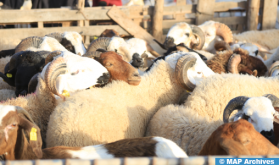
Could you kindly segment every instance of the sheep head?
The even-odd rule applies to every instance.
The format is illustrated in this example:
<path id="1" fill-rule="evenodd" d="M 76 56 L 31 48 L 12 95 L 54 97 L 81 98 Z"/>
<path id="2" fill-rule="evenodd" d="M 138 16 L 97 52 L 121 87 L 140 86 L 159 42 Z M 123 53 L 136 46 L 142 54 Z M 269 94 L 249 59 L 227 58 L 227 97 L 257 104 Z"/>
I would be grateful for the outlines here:
<path id="1" fill-rule="evenodd" d="M 109 71 L 110 75 L 110 81 L 115 80 L 121 80 L 126 82 L 131 85 L 139 85 L 141 78 L 137 70 L 128 63 L 122 59 L 122 57 L 116 53 L 111 51 L 103 53 L 100 55 L 99 62 Z"/>
<path id="2" fill-rule="evenodd" d="M 199 28 L 201 28 L 205 35 L 205 42 L 202 48 L 204 50 L 215 53 L 214 48 L 215 43 L 218 39 L 219 40 L 221 39 L 217 37 L 221 37 L 226 43 L 230 43 L 233 42 L 233 36 L 231 31 L 227 25 L 217 22 L 213 21 L 207 21 L 200 25 L 199 24 Z"/>
<path id="3" fill-rule="evenodd" d="M 0 106 L 0 155 L 4 154 L 6 159 L 9 160 L 20 159 L 24 159 L 28 153 L 29 158 L 37 159 L 42 157 L 42 152 L 41 148 L 42 146 L 42 142 L 40 133 L 40 129 L 38 127 L 34 122 L 28 112 L 22 108 L 17 106 L 1 105 Z"/>
<path id="4" fill-rule="evenodd" d="M 112 29 L 105 29 L 107 30 L 103 31 L 99 37 L 110 37 L 110 38 L 114 36 L 118 36 L 119 38 L 119 33 Z"/>
<path id="5" fill-rule="evenodd" d="M 180 22 L 182 23 L 178 23 L 171 27 L 164 42 L 164 44 L 161 44 L 159 41 L 155 40 L 162 48 L 166 50 L 177 45 L 181 43 L 183 43 L 187 46 L 191 48 L 197 49 L 201 49 L 203 46 L 205 38 L 204 34 L 200 28 L 196 26 L 187 24 L 188 23 Z"/>
<path id="6" fill-rule="evenodd" d="M 66 96 L 69 96 L 69 93 L 88 88 L 92 86 L 99 85 L 104 85 L 109 82 L 110 77 L 107 69 L 100 64 L 96 60 L 71 54 L 70 52 L 64 52 L 62 54 L 50 63 L 45 66 L 43 72 L 41 73 L 48 87 L 52 93 L 58 95 L 64 100 Z"/>
<path id="7" fill-rule="evenodd" d="M 193 52 L 188 52 L 190 53 L 187 53 L 178 60 L 176 65 L 175 72 L 176 78 L 179 85 L 189 91 L 193 91 L 196 85 L 197 85 L 205 78 L 215 74 L 211 69 L 207 67 L 207 66 L 198 54 Z M 166 61 L 169 59 L 167 58 L 172 58 L 172 56 L 171 55 L 166 57 Z"/>
<path id="8" fill-rule="evenodd" d="M 245 120 L 241 119 L 231 123 L 227 123 L 220 126 L 214 131 L 205 143 L 198 155 L 279 155 L 279 149 L 270 142 L 258 132 L 254 129 L 253 125 Z"/>
<path id="9" fill-rule="evenodd" d="M 253 97 L 251 98 L 243 96 L 240 96 L 233 99 L 228 103 L 224 111 L 223 115 L 223 119 L 224 123 L 225 123 L 229 122 L 229 118 L 233 111 L 235 110 L 239 111 L 232 117 L 234 121 L 241 119 L 244 119 L 252 123 L 256 130 L 259 132 L 269 140 L 273 143 L 274 136 L 273 121 L 277 122 L 278 124 L 279 119 L 277 118 L 279 114 L 274 108 L 279 106 L 279 100 L 275 95 L 269 94 L 267 95 L 262 96 L 264 97 Z"/>
<path id="10" fill-rule="evenodd" d="M 228 64 L 228 70 L 229 72 L 238 74 L 239 73 L 248 73 L 249 75 L 260 76 L 264 76 L 267 71 L 267 68 L 263 62 L 263 61 L 258 58 L 251 56 L 249 56 L 249 54 L 247 50 L 244 50 L 240 48 L 236 48 L 233 52 L 235 53 L 230 57 Z"/>

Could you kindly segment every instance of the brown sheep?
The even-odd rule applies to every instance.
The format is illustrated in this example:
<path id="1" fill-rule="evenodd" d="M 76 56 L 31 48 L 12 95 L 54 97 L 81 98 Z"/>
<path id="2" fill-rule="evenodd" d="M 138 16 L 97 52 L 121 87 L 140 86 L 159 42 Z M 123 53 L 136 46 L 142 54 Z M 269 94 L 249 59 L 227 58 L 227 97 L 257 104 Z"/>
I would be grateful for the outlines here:
<path id="1" fill-rule="evenodd" d="M 244 119 L 237 120 L 239 121 L 224 124 L 220 126 L 213 132 L 204 145 L 198 155 L 279 155 L 279 149 L 275 146 L 267 139 L 254 129 L 253 125 Z"/>
<path id="2" fill-rule="evenodd" d="M 131 65 L 125 61 L 123 60 L 122 56 L 121 56 L 116 53 L 112 51 L 108 51 L 101 54 L 100 56 L 97 60 L 108 70 L 110 74 L 110 78 L 109 82 L 111 82 L 113 80 L 121 80 L 126 82 L 131 85 L 139 85 L 141 78 L 139 74 L 138 70 Z"/>
<path id="3" fill-rule="evenodd" d="M 119 33 L 112 29 L 107 29 L 101 33 L 100 37 L 109 37 L 118 36 L 119 38 Z"/>
<path id="4" fill-rule="evenodd" d="M 212 69 L 215 73 L 220 73 L 218 74 L 225 73 L 230 73 L 228 72 L 235 73 L 248 73 L 249 75 L 260 76 L 264 76 L 267 71 L 267 68 L 263 62 L 259 59 L 255 57 L 251 56 L 249 56 L 248 51 L 238 48 L 233 51 L 231 50 L 225 50 L 225 48 L 219 47 L 215 49 L 218 50 L 224 50 L 222 51 L 217 52 L 216 54 L 211 60 L 207 61 L 207 66 Z"/>

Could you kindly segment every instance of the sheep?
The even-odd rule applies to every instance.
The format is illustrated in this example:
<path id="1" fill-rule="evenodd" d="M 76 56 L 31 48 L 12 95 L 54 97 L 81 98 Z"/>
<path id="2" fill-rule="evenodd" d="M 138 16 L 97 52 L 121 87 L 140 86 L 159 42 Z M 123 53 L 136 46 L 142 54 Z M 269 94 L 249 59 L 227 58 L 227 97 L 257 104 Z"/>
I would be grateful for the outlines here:
<path id="1" fill-rule="evenodd" d="M 76 54 L 81 55 L 85 54 L 86 52 L 86 48 L 85 48 L 82 40 L 82 36 L 79 33 L 75 32 L 66 32 L 62 33 L 52 33 L 45 36 L 56 38 L 55 39 L 69 51 Z"/>
<path id="2" fill-rule="evenodd" d="M 231 123 L 224 124 L 218 127 L 211 135 L 207 140 L 198 155 L 279 155 L 279 149 L 271 143 L 254 129 L 252 124 L 243 119 L 242 119 L 235 122 Z"/>
<path id="3" fill-rule="evenodd" d="M 214 130 L 228 120 L 225 118 L 224 122 L 220 118 L 228 115 L 228 111 L 224 106 L 220 114 L 215 114 L 216 119 L 212 119 L 211 115 L 202 114 L 198 113 L 192 108 L 185 106 L 189 101 L 195 91 L 189 96 L 185 104 L 181 106 L 171 104 L 167 106 L 160 108 L 150 121 L 146 132 L 146 136 L 160 136 L 169 139 L 173 141 L 177 144 L 189 155 L 197 155 L 206 141 Z M 267 132 L 271 133 L 271 127 L 273 120 L 273 114 L 278 114 L 278 112 L 275 112 L 273 106 L 278 106 L 278 99 L 274 101 L 274 99 L 271 95 L 267 95 L 264 97 L 255 97 L 250 98 L 247 102 L 245 102 L 243 107 L 235 107 L 235 109 L 240 108 L 243 116 L 238 115 L 239 118 L 231 117 L 234 119 L 245 119 L 252 123 L 256 127 L 258 132 L 260 132 L 268 138 L 272 140 Z M 224 104 L 223 100 L 219 99 L 220 100 L 215 100 L 213 106 Z M 227 106 L 232 108 L 233 104 L 235 103 L 235 99 L 232 99 L 232 102 L 228 103 L 229 101 L 224 103 L 229 105 Z M 210 77 L 203 81 L 207 81 L 212 78 Z M 258 109 L 259 106 L 262 109 Z M 216 77 L 216 75 L 211 77 Z M 218 95 L 214 96 L 217 97 Z M 260 115 L 265 114 L 262 116 Z M 250 120 L 253 119 L 254 121 Z"/>
<path id="4" fill-rule="evenodd" d="M 5 73 L 5 68 L 7 63 L 10 61 L 11 57 L 9 55 L 8 57 L 0 58 L 0 77 L 6 76 L 2 74 Z M 4 79 L 0 78 L 0 89 L 8 89 L 13 90 L 16 88 L 12 86 L 10 86 L 6 81 L 5 83 Z"/>
<path id="5" fill-rule="evenodd" d="M 237 48 L 233 51 L 229 50 L 225 51 L 217 52 L 215 57 L 208 61 L 207 62 L 208 67 L 212 69 L 214 72 L 221 73 L 225 73 L 229 72 L 238 74 L 239 73 L 247 73 L 251 75 L 258 76 L 263 76 L 267 73 L 267 68 L 263 62 L 263 61 L 255 57 L 251 56 L 249 56 L 248 51 L 244 50 L 240 48 Z"/>
<path id="6" fill-rule="evenodd" d="M 275 29 L 268 29 L 270 30 L 256 31 L 257 30 L 252 31 L 248 31 L 238 34 L 233 35 L 234 42 L 235 41 L 245 41 L 249 43 L 252 43 L 260 45 L 265 47 L 269 49 L 270 50 L 277 48 L 279 45 L 279 44 L 276 38 L 278 38 L 279 37 L 279 30 Z M 278 37 L 276 37 L 277 35 Z"/>
<path id="7" fill-rule="evenodd" d="M 85 146 L 105 143 L 114 141 L 125 138 L 130 138 L 143 137 L 147 123 L 154 113 L 161 107 L 174 102 L 177 102 L 183 90 L 180 85 L 186 88 L 191 88 L 205 77 L 215 74 L 211 70 L 207 68 L 205 64 L 201 65 L 199 61 L 203 62 L 197 54 L 193 53 L 183 53 L 179 52 L 169 56 L 164 60 L 158 60 L 153 66 L 150 71 L 142 76 L 141 83 L 137 86 L 130 86 L 125 83 L 119 81 L 115 81 L 101 89 L 95 88 L 88 90 L 77 92 L 70 97 L 63 103 L 58 105 L 50 117 L 47 134 L 47 146 L 50 147 L 63 145 L 68 146 Z M 184 74 L 189 75 L 190 81 L 187 76 L 181 77 Z M 79 127 L 85 123 L 86 127 Z M 90 120 L 86 120 L 88 116 L 90 116 Z"/>
<path id="8" fill-rule="evenodd" d="M 41 149 L 42 143 L 39 127 L 35 124 L 30 115 L 27 111 L 20 107 L 7 105 L 0 105 L 0 122 L 3 126 L 0 131 L 3 132 L 0 136 L 0 149 L 1 147 L 0 155 L 3 155 L 5 160 L 34 159 L 64 159 L 68 158 L 89 159 L 124 157 L 156 156 L 166 158 L 183 158 L 187 157 L 186 153 L 173 142 L 167 139 L 159 137 L 149 137 L 130 139 L 125 139 L 111 143 L 101 145 L 81 147 L 67 147 L 61 146 L 50 148 Z"/>
<path id="9" fill-rule="evenodd" d="M 31 52 L 33 51 L 22 51 L 13 55 L 10 61 L 7 65 L 7 67 L 4 74 L 2 72 L 0 75 L 9 85 L 14 86 L 16 87 L 15 94 L 16 92 L 16 96 L 22 95 L 26 95 L 28 90 L 28 84 L 33 75 L 41 71 L 42 71 L 43 67 L 45 63 L 45 58 L 51 53 L 47 51 Z"/>
<path id="10" fill-rule="evenodd" d="M 191 48 L 197 49 L 201 49 L 203 47 L 205 38 L 204 34 L 200 28 L 196 26 L 187 24 L 188 23 L 181 22 L 172 26 L 169 31 L 164 42 L 164 44 L 161 44 L 159 41 L 155 40 L 161 47 L 162 48 L 166 50 L 177 45 L 181 43 L 183 43 L 187 46 Z"/>
<path id="11" fill-rule="evenodd" d="M 110 38 L 115 36 L 120 37 L 118 32 L 112 29 L 105 29 L 107 30 L 103 31 L 99 37 L 110 37 Z"/>
<path id="12" fill-rule="evenodd" d="M 46 144 L 45 145 L 46 135 L 46 131 L 48 123 L 49 117 L 52 112 L 58 103 L 59 101 L 55 99 L 54 95 L 51 92 L 45 82 L 40 76 L 38 79 L 38 84 L 37 89 L 35 94 L 28 94 L 27 96 L 23 97 L 21 96 L 14 99 L 10 99 L 5 101 L 6 102 L 1 102 L 1 105 L 8 105 L 19 106 L 26 110 L 30 115 L 34 121 L 39 127 L 41 129 L 42 139 L 44 143 L 44 147 Z"/>
<path id="13" fill-rule="evenodd" d="M 215 51 L 214 46 L 217 41 L 221 40 L 220 37 L 222 37 L 225 42 L 228 43 L 232 43 L 233 41 L 233 37 L 232 33 L 230 29 L 227 25 L 217 22 L 210 20 L 211 21 L 207 21 L 202 24 L 198 26 L 204 33 L 205 37 L 205 41 L 203 46 L 202 49 L 203 50 L 213 53 L 215 53 Z"/>

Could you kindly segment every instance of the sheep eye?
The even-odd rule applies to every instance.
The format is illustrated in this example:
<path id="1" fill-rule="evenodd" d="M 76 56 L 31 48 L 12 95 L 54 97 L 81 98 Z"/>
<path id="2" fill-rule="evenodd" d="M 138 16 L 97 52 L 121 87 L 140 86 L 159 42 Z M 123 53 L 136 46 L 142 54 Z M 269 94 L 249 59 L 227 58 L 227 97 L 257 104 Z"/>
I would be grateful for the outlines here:
<path id="1" fill-rule="evenodd" d="M 11 124 L 11 127 L 16 127 L 16 124 Z"/>
<path id="2" fill-rule="evenodd" d="M 71 75 L 75 75 L 79 73 L 79 69 L 78 71 L 71 73 Z"/>
<path id="3" fill-rule="evenodd" d="M 248 115 L 244 114 L 242 118 L 248 121 L 248 120 L 250 117 Z M 251 120 L 252 122 L 252 119 Z"/>
<path id="4" fill-rule="evenodd" d="M 113 65 L 111 63 L 107 63 L 106 65 L 107 67 L 111 67 Z"/>
<path id="5" fill-rule="evenodd" d="M 196 72 L 199 74 L 201 74 L 201 72 Z"/>
<path id="6" fill-rule="evenodd" d="M 189 37 L 189 33 L 185 33 L 186 36 Z"/>
<path id="7" fill-rule="evenodd" d="M 258 50 L 255 51 L 255 56 L 259 55 L 258 54 Z"/>

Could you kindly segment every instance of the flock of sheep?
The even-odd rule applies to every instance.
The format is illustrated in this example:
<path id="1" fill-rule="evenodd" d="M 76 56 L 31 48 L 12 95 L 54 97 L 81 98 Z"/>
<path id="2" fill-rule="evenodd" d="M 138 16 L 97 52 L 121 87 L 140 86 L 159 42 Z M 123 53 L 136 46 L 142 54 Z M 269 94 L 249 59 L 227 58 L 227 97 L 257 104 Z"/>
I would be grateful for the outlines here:
<path id="1" fill-rule="evenodd" d="M 156 42 L 165 50 L 165 54 L 159 54 L 160 50 L 155 50 L 144 40 L 136 38 L 125 40 L 114 31 L 107 30 L 86 49 L 83 44 L 81 35 L 76 32 L 53 33 L 42 37 L 33 36 L 22 40 L 15 49 L 5 50 L 0 51 L 0 77 L 4 80 L 0 82 L 0 159 L 6 160 L 35 159 L 63 159 L 67 158 L 88 159 L 124 157 L 154 156 L 168 158 L 186 157 L 196 155 L 272 155 L 279 154 L 278 144 L 279 140 L 279 108 L 279 87 L 275 84 L 279 83 L 279 53 L 278 42 L 279 30 L 249 31 L 235 36 L 225 24 L 212 21 L 208 21 L 198 26 L 191 25 L 182 22 L 174 25 L 169 31 L 164 43 Z"/>

